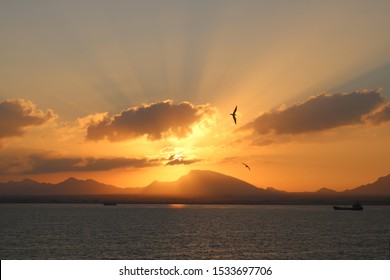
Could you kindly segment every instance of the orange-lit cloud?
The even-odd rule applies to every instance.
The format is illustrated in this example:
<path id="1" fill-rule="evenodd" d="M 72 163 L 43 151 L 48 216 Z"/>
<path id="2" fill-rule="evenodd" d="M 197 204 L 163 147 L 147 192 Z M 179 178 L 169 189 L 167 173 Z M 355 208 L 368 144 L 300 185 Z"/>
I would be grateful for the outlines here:
<path id="1" fill-rule="evenodd" d="M 373 123 L 378 123 L 390 120 L 389 115 L 389 104 L 381 94 L 379 90 L 362 90 L 350 93 L 334 94 L 323 94 L 312 97 L 303 102 L 277 110 L 272 110 L 261 115 L 252 122 L 243 127 L 243 129 L 252 129 L 256 135 L 261 136 L 258 144 L 269 144 L 273 142 L 272 138 L 263 138 L 270 135 L 294 135 L 313 132 L 317 132 L 349 125 L 366 124 L 368 119 Z"/>
<path id="2" fill-rule="evenodd" d="M 173 136 L 179 138 L 183 138 L 192 132 L 191 126 L 201 121 L 204 117 L 209 116 L 213 113 L 213 109 L 208 105 L 193 105 L 187 102 L 183 102 L 178 104 L 174 104 L 170 101 L 165 101 L 133 107 L 123 111 L 119 114 L 112 116 L 107 115 L 100 121 L 92 121 L 87 128 L 87 139 L 96 141 L 106 139 L 112 142 L 126 140 L 139 137 L 146 135 L 149 140 L 158 140 L 166 137 Z"/>
<path id="3" fill-rule="evenodd" d="M 180 147 L 167 147 L 161 150 L 160 149 L 160 153 L 159 158 L 164 162 L 166 166 L 181 165 L 188 165 L 202 161 L 203 160 L 197 157 L 197 156 L 192 153 L 194 152 L 190 150 L 192 149 L 188 149 Z"/>
<path id="4" fill-rule="evenodd" d="M 382 106 L 377 110 L 371 114 L 367 116 L 367 120 L 372 123 L 375 124 L 380 124 L 384 122 L 390 121 L 390 102 L 387 102 L 386 104 Z"/>
<path id="5" fill-rule="evenodd" d="M 187 165 L 195 163 L 201 161 L 201 160 L 196 158 L 192 159 L 185 159 L 185 157 L 175 158 L 172 157 L 166 164 L 167 165 L 178 165 L 182 164 L 183 165 Z"/>
<path id="6" fill-rule="evenodd" d="M 0 139 L 2 138 L 16 136 L 22 136 L 25 132 L 25 128 L 32 126 L 38 126 L 43 124 L 55 118 L 55 115 L 52 110 L 47 110 L 47 112 L 42 111 L 37 109 L 35 104 L 30 101 L 22 99 L 8 99 L 0 103 Z"/>
<path id="7" fill-rule="evenodd" d="M 1 163 L 0 164 L 0 174 L 32 174 L 49 173 L 72 172 L 99 171 L 104 171 L 122 168 L 142 168 L 161 165 L 160 159 L 138 158 L 128 158 L 122 157 L 104 158 L 82 157 L 53 157 L 46 155 L 29 155 L 29 156 L 13 158 Z"/>

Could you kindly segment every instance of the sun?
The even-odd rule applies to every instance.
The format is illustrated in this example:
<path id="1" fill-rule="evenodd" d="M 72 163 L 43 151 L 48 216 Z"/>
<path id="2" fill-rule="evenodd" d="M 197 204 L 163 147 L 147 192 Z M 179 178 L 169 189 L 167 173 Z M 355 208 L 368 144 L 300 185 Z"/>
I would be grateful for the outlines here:
<path id="1" fill-rule="evenodd" d="M 177 153 L 172 156 L 172 160 L 179 160 L 183 159 L 184 155 L 181 153 Z"/>

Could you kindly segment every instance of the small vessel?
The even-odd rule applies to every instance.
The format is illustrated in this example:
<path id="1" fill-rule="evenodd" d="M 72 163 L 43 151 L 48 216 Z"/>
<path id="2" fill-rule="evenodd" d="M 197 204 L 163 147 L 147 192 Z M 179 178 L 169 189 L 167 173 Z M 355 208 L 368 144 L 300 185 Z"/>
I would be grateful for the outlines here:
<path id="1" fill-rule="evenodd" d="M 333 206 L 334 210 L 362 210 L 364 209 L 362 205 L 358 202 L 355 203 L 351 206 Z"/>
<path id="2" fill-rule="evenodd" d="M 115 202 L 106 202 L 102 204 L 105 206 L 115 206 L 118 204 Z"/>

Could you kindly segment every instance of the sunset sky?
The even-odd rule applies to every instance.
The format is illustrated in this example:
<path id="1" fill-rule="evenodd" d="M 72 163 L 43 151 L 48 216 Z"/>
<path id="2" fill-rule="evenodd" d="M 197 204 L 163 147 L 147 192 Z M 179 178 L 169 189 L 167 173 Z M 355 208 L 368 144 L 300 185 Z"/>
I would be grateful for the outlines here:
<path id="1" fill-rule="evenodd" d="M 70 176 L 82 179 L 88 178 L 122 187 L 142 187 L 154 181 L 172 181 L 194 169 L 212 170 L 236 177 L 260 187 L 272 187 L 289 191 L 315 190 L 325 187 L 342 190 L 374 181 L 390 172 L 390 0 L 360 1 L 304 1 L 160 0 L 83 0 L 53 1 L 1 0 L 0 8 L 0 182 L 29 178 L 49 182 L 58 182 Z M 238 106 L 236 126 L 229 114 Z M 251 167 L 251 172 L 243 166 L 242 161 Z"/>

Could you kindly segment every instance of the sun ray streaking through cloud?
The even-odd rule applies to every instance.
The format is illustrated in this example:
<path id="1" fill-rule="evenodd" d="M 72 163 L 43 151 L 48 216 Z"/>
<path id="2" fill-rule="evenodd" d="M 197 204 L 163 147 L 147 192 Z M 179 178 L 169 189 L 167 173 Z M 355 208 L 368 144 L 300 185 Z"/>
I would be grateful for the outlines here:
<path id="1" fill-rule="evenodd" d="M 145 185 L 154 180 L 174 180 L 193 169 L 210 169 L 231 174 L 258 186 L 264 185 L 302 190 L 314 186 L 319 182 L 341 188 L 387 174 L 390 163 L 390 109 L 389 100 L 390 38 L 388 34 L 390 1 L 383 0 L 361 1 L 289 1 L 215 0 L 211 1 L 153 0 L 109 1 L 97 0 L 41 1 L 42 6 L 31 3 L 20 5 L 19 1 L 0 1 L 0 164 L 6 174 L 0 175 L 0 181 L 20 179 L 30 170 L 29 177 L 41 180 L 61 180 L 76 173 L 83 178 L 93 178 L 120 185 Z M 247 172 L 240 162 L 248 164 L 254 172 Z M 235 124 L 230 114 L 238 106 Z"/>

